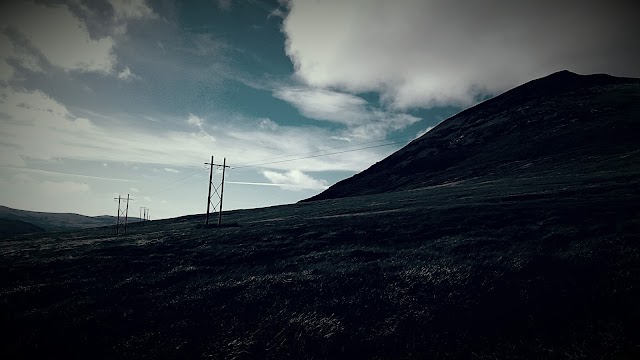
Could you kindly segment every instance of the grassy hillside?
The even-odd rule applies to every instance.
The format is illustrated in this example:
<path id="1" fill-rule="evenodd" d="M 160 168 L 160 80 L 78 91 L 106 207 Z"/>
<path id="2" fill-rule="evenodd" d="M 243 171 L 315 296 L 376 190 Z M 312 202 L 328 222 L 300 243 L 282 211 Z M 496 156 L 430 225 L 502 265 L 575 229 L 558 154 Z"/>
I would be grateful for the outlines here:
<path id="1" fill-rule="evenodd" d="M 640 171 L 633 167 L 615 172 L 586 172 L 578 177 L 561 172 L 534 176 L 469 180 L 406 191 L 226 213 L 223 221 L 235 226 L 202 228 L 203 215 L 132 224 L 128 235 L 115 237 L 111 228 L 89 229 L 66 234 L 20 237 L 0 242 L 0 321 L 8 332 L 0 340 L 1 358 L 65 357 L 88 358 L 262 358 L 329 359 L 342 358 L 519 359 L 632 359 L 640 357 L 638 324 L 640 319 Z"/>
<path id="2" fill-rule="evenodd" d="M 0 238 L 8 237 L 23 234 L 35 233 L 40 232 L 44 232 L 45 230 L 37 226 L 30 223 L 19 220 L 12 220 L 8 219 L 0 218 Z"/>
<path id="3" fill-rule="evenodd" d="M 30 223 L 39 227 L 47 231 L 61 231 L 72 230 L 82 228 L 88 228 L 106 226 L 115 224 L 116 218 L 112 216 L 98 216 L 94 217 L 71 213 L 54 213 L 27 211 L 9 208 L 10 207 L 0 206 L 0 217 L 9 220 L 18 220 Z M 137 218 L 129 218 L 130 222 L 139 221 Z"/>

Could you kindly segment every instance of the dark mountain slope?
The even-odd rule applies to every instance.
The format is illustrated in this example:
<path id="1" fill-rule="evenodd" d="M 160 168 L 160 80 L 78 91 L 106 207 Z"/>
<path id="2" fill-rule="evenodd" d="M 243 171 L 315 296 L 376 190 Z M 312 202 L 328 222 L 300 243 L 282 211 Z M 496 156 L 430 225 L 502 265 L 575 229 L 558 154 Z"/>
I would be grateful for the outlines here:
<path id="1" fill-rule="evenodd" d="M 0 218 L 0 237 L 6 237 L 18 235 L 23 234 L 35 233 L 40 232 L 44 232 L 45 230 L 37 226 L 30 223 L 19 220 L 12 220 L 8 219 Z"/>
<path id="2" fill-rule="evenodd" d="M 597 171 L 618 171 L 622 167 L 640 163 L 640 141 L 636 138 L 640 131 L 640 79 L 619 78 L 601 74 L 582 76 L 565 70 L 525 84 L 466 110 L 444 121 L 432 130 L 395 153 L 364 171 L 340 182 L 308 201 L 412 189 L 472 179 L 484 180 L 538 176 L 546 174 L 585 174 Z"/>
<path id="3" fill-rule="evenodd" d="M 115 217 L 109 216 L 99 216 L 93 217 L 70 213 L 56 213 L 38 212 L 14 209 L 0 205 L 0 217 L 9 220 L 18 220 L 32 224 L 47 231 L 60 231 L 84 228 L 98 227 L 112 225 L 116 222 Z M 137 221 L 137 219 L 130 218 L 130 221 Z"/>

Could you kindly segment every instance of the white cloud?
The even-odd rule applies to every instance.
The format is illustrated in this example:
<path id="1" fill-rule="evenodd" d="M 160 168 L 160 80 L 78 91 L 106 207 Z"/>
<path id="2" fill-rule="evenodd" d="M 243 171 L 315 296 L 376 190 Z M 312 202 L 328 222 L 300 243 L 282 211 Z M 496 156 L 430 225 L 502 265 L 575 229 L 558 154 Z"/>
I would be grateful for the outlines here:
<path id="1" fill-rule="evenodd" d="M 315 190 L 322 190 L 328 188 L 327 181 L 315 179 L 299 170 L 294 170 L 282 173 L 273 171 L 263 171 L 262 174 L 272 183 L 279 186 L 283 189 L 296 191 L 304 189 Z"/>
<path id="2" fill-rule="evenodd" d="M 351 1 L 335 0 L 292 0 L 282 29 L 287 38 L 286 51 L 294 63 L 296 74 L 311 86 L 336 88 L 352 92 L 380 91 L 385 101 L 398 108 L 472 104 L 480 93 L 497 93 L 524 82 L 565 68 L 581 73 L 606 72 L 629 76 L 640 76 L 640 48 L 632 29 L 637 27 L 638 2 L 577 1 L 491 0 L 463 2 L 443 0 L 402 0 L 398 1 L 374 0 Z"/>
<path id="3" fill-rule="evenodd" d="M 48 170 L 36 169 L 20 166 L 13 166 L 1 164 L 0 167 L 19 171 L 22 173 L 26 172 L 31 173 L 35 173 L 41 175 L 60 177 L 73 177 L 85 179 L 90 179 L 110 181 L 121 182 L 138 182 L 135 180 L 95 176 L 86 175 L 55 171 Z"/>
<path id="4" fill-rule="evenodd" d="M 127 80 L 140 79 L 140 77 L 136 75 L 131 72 L 129 67 L 127 65 L 118 75 L 118 77 L 119 79 L 127 81 Z"/>
<path id="5" fill-rule="evenodd" d="M 335 136 L 331 136 L 330 139 L 338 140 L 347 142 L 351 142 L 352 140 L 350 138 L 344 137 Z"/>
<path id="6" fill-rule="evenodd" d="M 180 171 L 172 168 L 164 168 L 165 171 L 171 173 L 180 173 Z"/>
<path id="7" fill-rule="evenodd" d="M 363 123 L 368 118 L 365 109 L 367 102 L 363 99 L 354 95 L 316 88 L 287 87 L 279 89 L 274 92 L 274 96 L 290 103 L 298 109 L 304 116 L 315 119 L 328 121 L 350 125 L 355 125 Z"/>
<path id="8" fill-rule="evenodd" d="M 42 186 L 46 191 L 50 191 L 56 193 L 79 193 L 86 192 L 90 191 L 90 187 L 88 184 L 84 183 L 69 182 L 69 181 L 62 182 L 42 181 Z"/>
<path id="9" fill-rule="evenodd" d="M 133 187 L 129 189 L 132 193 L 137 193 L 141 191 L 137 188 Z"/>
<path id="10" fill-rule="evenodd" d="M 275 90 L 274 96 L 290 103 L 300 111 L 304 116 L 314 119 L 327 121 L 344 125 L 349 129 L 347 135 L 363 139 L 383 139 L 389 131 L 400 130 L 420 120 L 416 117 L 408 114 L 386 111 L 370 108 L 366 100 L 354 95 L 318 88 L 286 87 Z"/>
<path id="11" fill-rule="evenodd" d="M 230 0 L 217 0 L 217 4 L 219 9 L 228 11 L 229 9 L 230 11 L 232 1 Z"/>
<path id="12" fill-rule="evenodd" d="M 283 19 L 285 18 L 285 13 L 282 9 L 278 8 L 273 9 L 267 17 L 268 18 L 275 17 Z"/>
<path id="13" fill-rule="evenodd" d="M 74 16 L 66 5 L 47 6 L 28 2 L 17 2 L 8 7 L 0 17 L 4 26 L 15 29 L 53 65 L 68 71 L 98 72 L 111 73 L 116 62 L 113 50 L 115 44 L 113 38 L 108 36 L 98 39 L 91 38 L 86 25 L 83 21 Z"/>
<path id="14" fill-rule="evenodd" d="M 114 13 L 116 20 L 122 20 L 143 19 L 156 18 L 157 16 L 149 6 L 147 5 L 145 0 L 109 0 L 114 10 Z"/>
<path id="15" fill-rule="evenodd" d="M 187 122 L 188 124 L 199 128 L 201 130 L 203 130 L 203 126 L 205 123 L 203 119 L 191 113 L 190 113 L 188 117 Z"/>
<path id="16" fill-rule="evenodd" d="M 262 119 L 258 119 L 258 126 L 260 129 L 274 131 L 278 129 L 278 124 L 268 118 L 260 118 Z"/>

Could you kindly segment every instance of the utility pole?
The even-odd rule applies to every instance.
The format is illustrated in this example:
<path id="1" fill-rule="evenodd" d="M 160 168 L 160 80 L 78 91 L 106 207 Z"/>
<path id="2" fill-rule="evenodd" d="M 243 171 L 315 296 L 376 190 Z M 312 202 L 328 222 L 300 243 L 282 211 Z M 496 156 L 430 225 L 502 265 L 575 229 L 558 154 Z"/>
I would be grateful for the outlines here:
<path id="1" fill-rule="evenodd" d="M 120 215 L 120 210 L 121 198 L 119 195 L 117 199 L 118 201 L 117 219 L 116 226 L 116 234 L 119 234 Z M 116 199 L 115 197 L 114 199 Z"/>
<path id="2" fill-rule="evenodd" d="M 128 193 L 127 195 L 127 199 L 125 215 L 124 232 L 126 235 L 127 230 L 128 214 L 128 210 L 130 198 Z"/>
<path id="3" fill-rule="evenodd" d="M 213 163 L 213 156 L 211 156 L 211 163 L 205 163 L 205 165 L 210 165 L 209 189 L 207 199 L 207 210 L 205 224 L 208 225 L 211 205 L 213 205 L 213 211 L 215 212 L 219 204 L 218 225 L 221 225 L 222 213 L 222 206 L 224 185 L 225 169 L 230 167 L 226 165 L 226 158 L 224 158 L 222 165 Z M 222 167 L 222 180 L 219 186 L 214 186 L 212 181 L 213 169 L 214 166 L 218 167 Z M 219 200 L 214 206 L 211 201 L 212 197 L 212 189 L 217 196 Z"/>
<path id="4" fill-rule="evenodd" d="M 205 224 L 208 225 L 209 221 L 209 213 L 211 202 L 211 193 L 212 183 L 213 163 L 214 156 L 212 154 L 211 158 L 211 162 L 209 163 L 210 167 L 210 173 L 208 191 L 207 204 L 206 219 Z"/>
<path id="5" fill-rule="evenodd" d="M 140 207 L 140 221 L 146 221 L 147 219 L 147 212 L 148 208 L 146 207 Z"/>
<path id="6" fill-rule="evenodd" d="M 120 195 L 116 198 L 113 199 L 118 201 L 117 221 L 116 226 L 116 234 L 119 234 L 119 229 L 122 222 L 121 218 L 124 218 L 124 233 L 126 234 L 128 218 L 128 213 L 129 201 L 131 201 L 134 199 L 131 199 L 129 194 L 127 194 L 126 202 L 126 206 L 124 210 L 121 210 L 121 203 L 126 199 Z"/>
<path id="7" fill-rule="evenodd" d="M 224 184 L 225 173 L 226 163 L 226 156 L 223 160 L 222 173 L 221 187 L 220 198 L 220 207 L 219 212 L 218 223 L 219 227 L 221 225 L 222 213 L 223 200 Z"/>

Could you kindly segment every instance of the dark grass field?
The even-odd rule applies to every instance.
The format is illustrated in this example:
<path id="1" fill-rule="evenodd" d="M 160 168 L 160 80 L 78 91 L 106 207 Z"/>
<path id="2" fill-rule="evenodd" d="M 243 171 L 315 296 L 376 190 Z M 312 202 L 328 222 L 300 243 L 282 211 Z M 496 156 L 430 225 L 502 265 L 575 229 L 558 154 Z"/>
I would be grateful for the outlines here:
<path id="1" fill-rule="evenodd" d="M 4 334 L 0 339 L 1 358 L 280 358 L 303 359 L 344 358 L 515 359 L 640 359 L 640 177 L 633 156 L 626 165 L 615 165 L 616 173 L 596 170 L 577 175 L 534 170 L 507 178 L 478 178 L 410 191 L 225 213 L 224 222 L 235 226 L 203 228 L 203 215 L 132 224 L 127 235 L 115 236 L 113 228 L 19 237 L 0 242 L 0 321 Z"/>

